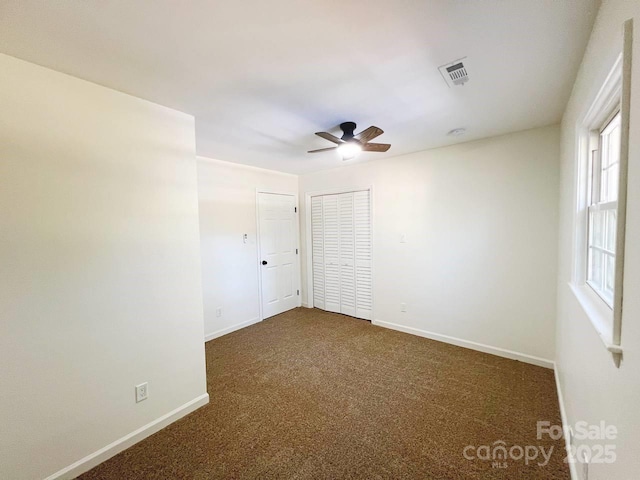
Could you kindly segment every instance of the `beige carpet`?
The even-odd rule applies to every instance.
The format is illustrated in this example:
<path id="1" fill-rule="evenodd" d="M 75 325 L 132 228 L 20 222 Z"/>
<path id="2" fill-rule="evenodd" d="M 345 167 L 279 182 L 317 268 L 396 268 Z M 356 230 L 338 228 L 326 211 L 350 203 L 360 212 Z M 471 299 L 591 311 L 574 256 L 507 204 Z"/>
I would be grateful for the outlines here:
<path id="1" fill-rule="evenodd" d="M 81 476 L 85 479 L 204 479 L 226 478 L 249 479 L 289 478 L 302 479 L 569 479 L 562 441 L 536 438 L 536 420 L 560 423 L 553 371 L 377 327 L 365 321 L 315 310 L 297 309 L 206 343 L 209 404 Z M 537 466 L 543 455 L 526 465 L 524 458 L 493 465 L 491 460 L 467 459 L 462 455 L 466 446 L 496 446 L 500 440 L 507 446 L 554 448 L 547 466 Z M 467 454 L 479 451 L 469 448 Z"/>

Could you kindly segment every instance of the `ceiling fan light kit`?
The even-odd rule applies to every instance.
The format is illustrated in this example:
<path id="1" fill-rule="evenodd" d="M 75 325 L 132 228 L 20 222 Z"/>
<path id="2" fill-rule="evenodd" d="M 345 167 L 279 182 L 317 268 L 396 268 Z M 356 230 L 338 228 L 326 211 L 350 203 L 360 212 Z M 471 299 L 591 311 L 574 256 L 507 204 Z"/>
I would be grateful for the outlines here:
<path id="1" fill-rule="evenodd" d="M 313 153 L 337 150 L 344 160 L 350 160 L 354 158 L 362 151 L 379 152 L 385 152 L 389 150 L 391 144 L 370 143 L 371 140 L 384 133 L 382 129 L 372 126 L 355 135 L 354 134 L 357 125 L 353 122 L 344 122 L 339 126 L 343 132 L 342 138 L 339 138 L 327 132 L 316 132 L 317 135 L 338 145 L 336 146 L 309 151 L 308 153 Z"/>
<path id="2" fill-rule="evenodd" d="M 343 160 L 349 160 L 355 158 L 362 150 L 362 146 L 356 141 L 350 140 L 340 145 L 337 149 L 338 153 L 342 156 Z"/>

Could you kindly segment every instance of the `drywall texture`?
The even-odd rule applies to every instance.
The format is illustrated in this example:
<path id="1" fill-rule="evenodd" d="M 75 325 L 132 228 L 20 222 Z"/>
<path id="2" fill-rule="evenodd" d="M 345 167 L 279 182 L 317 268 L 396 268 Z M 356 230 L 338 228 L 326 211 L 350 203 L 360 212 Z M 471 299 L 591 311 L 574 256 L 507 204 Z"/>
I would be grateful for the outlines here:
<path id="1" fill-rule="evenodd" d="M 554 359 L 554 341 L 559 141 L 559 127 L 551 126 L 388 159 L 358 164 L 300 177 L 301 199 L 309 192 L 373 185 L 374 257 L 374 314 L 376 320 L 492 346 L 546 359 Z M 407 313 L 400 312 L 400 303 L 407 303 Z M 305 254 L 302 278 L 307 279 Z M 305 284 L 303 280 L 303 303 L 307 302 Z M 401 243 L 401 235 L 406 235 L 406 243 Z"/>
<path id="2" fill-rule="evenodd" d="M 640 173 L 640 51 L 640 3 L 635 0 L 618 1 L 613 0 L 602 3 L 562 124 L 561 157 L 561 212 L 560 221 L 557 344 L 557 366 L 569 424 L 584 421 L 594 424 L 604 421 L 617 427 L 619 437 L 613 442 L 617 458 L 614 463 L 592 463 L 589 468 L 588 480 L 629 479 L 637 478 L 640 467 L 638 448 L 640 441 L 640 384 L 639 380 L 640 362 L 640 283 Z M 626 244 L 622 332 L 623 358 L 620 368 L 616 368 L 611 355 L 604 346 L 568 285 L 572 274 L 574 213 L 576 208 L 576 171 L 577 163 L 576 140 L 576 126 L 598 93 L 622 48 L 622 23 L 629 18 L 634 18 L 635 38 L 633 42 L 634 59 L 632 72 Z M 582 478 L 582 469 L 578 468 L 579 474 Z"/>
<path id="3" fill-rule="evenodd" d="M 204 309 L 205 339 L 211 339 L 260 320 L 259 313 L 257 238 L 256 195 L 257 189 L 268 192 L 297 194 L 298 182 L 297 176 L 199 157 L 198 162 L 198 185 Z M 215 312 L 220 309 L 220 316 Z"/>
<path id="4" fill-rule="evenodd" d="M 206 393 L 198 223 L 197 184 L 193 117 L 109 89 L 0 54 L 0 266 L 0 310 L 2 317 L 0 339 L 1 390 L 0 479 L 38 479 L 52 474 Z M 133 386 L 148 381 L 150 398 L 136 405 Z"/>

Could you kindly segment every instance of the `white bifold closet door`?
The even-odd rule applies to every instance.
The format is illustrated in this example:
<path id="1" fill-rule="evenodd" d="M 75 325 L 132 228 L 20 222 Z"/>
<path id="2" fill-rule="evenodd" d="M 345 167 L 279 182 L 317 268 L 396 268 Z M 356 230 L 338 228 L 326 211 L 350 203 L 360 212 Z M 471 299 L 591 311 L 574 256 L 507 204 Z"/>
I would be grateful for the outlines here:
<path id="1" fill-rule="evenodd" d="M 361 191 L 348 193 L 311 197 L 313 292 L 314 306 L 329 311 L 372 320 L 372 240 L 369 191 Z"/>

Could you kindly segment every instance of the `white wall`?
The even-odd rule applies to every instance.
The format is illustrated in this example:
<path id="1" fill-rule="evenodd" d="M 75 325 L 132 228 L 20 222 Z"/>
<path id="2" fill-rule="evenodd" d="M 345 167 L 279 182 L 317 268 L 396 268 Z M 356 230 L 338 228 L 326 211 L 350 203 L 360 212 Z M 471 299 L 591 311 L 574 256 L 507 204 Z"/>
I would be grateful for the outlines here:
<path id="1" fill-rule="evenodd" d="M 377 161 L 362 163 L 300 177 L 301 199 L 307 193 L 331 188 L 374 185 L 374 276 L 375 320 L 397 324 L 415 333 L 430 332 L 550 360 L 554 359 L 555 282 L 556 276 L 559 127 L 551 126 Z M 400 302 L 407 303 L 407 313 L 400 313 Z M 306 276 L 306 258 L 303 254 L 303 280 Z M 400 234 L 406 234 L 408 243 L 400 243 Z M 303 281 L 303 303 L 306 303 L 306 285 Z"/>
<path id="2" fill-rule="evenodd" d="M 281 193 L 297 194 L 298 176 L 199 157 L 198 162 L 198 185 L 202 266 L 202 278 L 204 303 L 205 339 L 208 340 L 259 321 L 258 274 L 256 204 L 256 189 Z M 222 317 L 216 317 L 216 308 L 222 308 Z M 247 244 L 242 241 L 245 232 L 248 236 Z"/>
<path id="3" fill-rule="evenodd" d="M 0 399 L 0 479 L 38 479 L 52 474 L 191 401 L 206 403 L 196 170 L 193 117 L 121 93 L 0 54 L 0 311 L 2 317 L 0 339 L 1 390 Z M 149 399 L 138 404 L 134 402 L 134 385 L 144 382 L 149 384 Z"/>
<path id="4" fill-rule="evenodd" d="M 640 295 L 640 208 L 640 88 L 640 3 L 636 0 L 610 0 L 602 3 L 562 124 L 561 155 L 562 159 L 557 338 L 557 367 L 569 425 L 583 420 L 595 425 L 602 421 L 617 426 L 619 433 L 616 445 L 617 461 L 612 464 L 591 464 L 589 480 L 636 479 L 640 470 L 640 457 L 638 450 L 640 439 Z M 631 114 L 625 271 L 622 331 L 623 359 L 620 368 L 616 368 L 610 354 L 606 351 L 595 330 L 568 286 L 571 277 L 573 222 L 576 194 L 576 145 L 575 132 L 577 121 L 591 104 L 621 50 L 622 42 L 622 23 L 629 18 L 635 18 L 634 59 L 632 77 Z"/>

